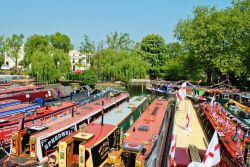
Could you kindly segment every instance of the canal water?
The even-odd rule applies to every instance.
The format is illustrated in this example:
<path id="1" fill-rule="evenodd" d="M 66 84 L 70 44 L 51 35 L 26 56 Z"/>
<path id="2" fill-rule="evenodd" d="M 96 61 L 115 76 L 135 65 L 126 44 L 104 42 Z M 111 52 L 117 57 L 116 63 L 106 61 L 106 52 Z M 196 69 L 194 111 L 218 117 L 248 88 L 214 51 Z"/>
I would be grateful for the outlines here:
<path id="1" fill-rule="evenodd" d="M 126 91 L 130 94 L 131 98 L 133 96 L 144 95 L 148 94 L 148 90 L 147 92 L 146 87 L 145 85 L 141 86 L 137 85 L 130 85 L 126 86 Z"/>

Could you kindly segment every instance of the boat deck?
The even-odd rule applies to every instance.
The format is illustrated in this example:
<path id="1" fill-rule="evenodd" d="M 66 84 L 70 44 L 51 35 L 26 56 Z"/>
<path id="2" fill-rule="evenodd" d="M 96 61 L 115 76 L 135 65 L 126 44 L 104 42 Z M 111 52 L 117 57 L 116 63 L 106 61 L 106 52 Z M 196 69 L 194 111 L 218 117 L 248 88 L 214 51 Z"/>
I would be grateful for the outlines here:
<path id="1" fill-rule="evenodd" d="M 8 106 L 4 108 L 0 109 L 0 116 L 4 116 L 13 114 L 21 112 L 25 112 L 26 110 L 30 110 L 35 109 L 40 107 L 40 105 L 36 104 L 23 103 L 21 104 L 14 105 L 12 106 Z"/>
<path id="2" fill-rule="evenodd" d="M 126 93 L 121 93 L 120 95 L 111 100 L 111 98 L 107 98 L 105 97 L 87 104 L 83 106 L 76 108 L 74 112 L 75 112 L 75 116 L 73 117 L 71 117 L 71 112 L 67 112 L 69 113 L 65 115 L 57 118 L 55 119 L 50 119 L 46 122 L 40 122 L 40 125 L 49 127 L 48 129 L 41 132 L 33 135 L 32 137 L 41 137 L 50 133 L 53 133 L 57 131 L 62 128 L 66 128 L 67 127 L 72 126 L 72 123 L 76 124 L 79 123 L 84 120 L 89 118 L 99 112 L 103 110 L 103 108 L 107 108 L 128 97 L 128 94 Z M 102 106 L 102 101 L 104 101 L 104 106 Z"/>
<path id="3" fill-rule="evenodd" d="M 122 120 L 126 119 L 126 118 L 129 114 L 133 112 L 133 109 L 138 107 L 141 104 L 147 99 L 147 97 L 137 96 L 130 98 L 129 102 L 125 102 L 121 104 L 118 108 L 116 108 L 109 112 L 105 114 L 104 115 L 104 123 L 110 124 L 112 125 L 116 125 L 118 126 L 122 121 Z M 101 123 L 101 118 L 97 118 L 99 119 L 95 120 L 96 123 Z"/>
<path id="4" fill-rule="evenodd" d="M 206 145 L 207 141 L 204 133 L 201 126 L 198 118 L 190 100 L 185 100 L 180 102 L 179 107 L 175 114 L 175 120 L 174 120 L 176 136 L 176 147 L 181 147 L 188 148 L 189 145 L 192 144 L 199 148 L 199 149 L 206 150 Z M 189 132 L 185 130 L 186 120 L 186 114 L 188 107 L 189 104 L 190 106 L 190 125 L 191 131 Z"/>
<path id="5" fill-rule="evenodd" d="M 129 129 L 125 138 L 123 142 L 123 145 L 130 148 L 136 148 L 141 146 L 139 145 L 144 145 L 145 151 L 144 155 L 143 153 L 143 158 L 146 158 L 150 153 L 156 141 L 161 130 L 162 123 L 165 117 L 167 106 L 168 108 L 168 101 L 163 99 L 155 99 L 148 107 L 144 112 L 137 120 Z"/>
<path id="6" fill-rule="evenodd" d="M 242 161 L 244 155 L 242 151 L 244 150 L 244 146 L 245 146 L 247 142 L 250 142 L 250 136 L 245 137 L 244 141 L 242 140 L 244 134 L 243 129 L 248 127 L 246 125 L 236 118 L 229 114 L 229 112 L 225 110 L 222 106 L 216 104 L 213 108 L 213 114 L 210 113 L 211 108 L 209 104 L 205 103 L 204 102 L 201 106 L 207 118 L 215 130 L 216 127 L 218 130 L 218 134 L 220 142 L 223 146 L 223 150 L 224 148 L 226 150 L 221 152 L 223 153 L 221 154 L 230 154 L 230 161 L 231 161 L 238 166 L 243 166 Z M 233 141 L 234 136 L 236 131 L 236 121 L 239 126 L 238 129 L 240 129 L 240 131 L 239 138 L 241 142 L 237 141 Z M 227 114 L 229 118 L 226 122 L 226 116 Z M 224 155 L 222 156 L 225 157 Z"/>
<path id="7" fill-rule="evenodd" d="M 83 145 L 88 148 L 89 148 L 94 145 L 95 145 L 101 140 L 102 140 L 108 136 L 108 134 L 113 132 L 116 128 L 116 126 L 108 124 L 104 124 L 102 125 L 98 123 L 91 123 L 89 124 L 88 124 L 84 132 L 77 131 L 69 135 L 61 140 L 59 141 L 62 142 L 67 141 L 71 139 L 72 137 L 77 135 L 78 133 L 78 139 L 79 137 L 83 137 L 83 138 L 87 135 L 84 133 L 90 134 L 94 134 L 94 136 L 90 139 L 85 142 L 84 143 Z"/>

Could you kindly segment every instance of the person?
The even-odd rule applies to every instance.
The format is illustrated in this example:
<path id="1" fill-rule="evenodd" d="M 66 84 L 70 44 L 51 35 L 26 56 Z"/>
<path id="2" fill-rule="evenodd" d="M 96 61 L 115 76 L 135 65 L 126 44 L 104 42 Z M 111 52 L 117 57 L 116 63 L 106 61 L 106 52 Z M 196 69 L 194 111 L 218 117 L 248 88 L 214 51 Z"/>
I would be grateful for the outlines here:
<path id="1" fill-rule="evenodd" d="M 50 155 L 48 161 L 48 167 L 55 167 L 56 165 L 56 156 L 54 155 Z"/>

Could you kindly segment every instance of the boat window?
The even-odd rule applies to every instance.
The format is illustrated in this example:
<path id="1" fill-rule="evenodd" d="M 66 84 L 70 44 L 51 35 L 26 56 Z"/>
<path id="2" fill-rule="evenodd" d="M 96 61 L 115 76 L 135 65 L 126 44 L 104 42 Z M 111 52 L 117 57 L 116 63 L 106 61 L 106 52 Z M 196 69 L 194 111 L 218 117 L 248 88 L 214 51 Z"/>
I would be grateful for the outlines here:
<path id="1" fill-rule="evenodd" d="M 149 127 L 144 125 L 142 125 L 137 129 L 143 131 L 148 131 Z"/>
<path id="2" fill-rule="evenodd" d="M 156 106 L 151 114 L 154 115 L 156 114 L 158 110 L 158 105 L 157 108 Z"/>
<path id="3" fill-rule="evenodd" d="M 73 154 L 79 154 L 79 146 L 81 142 L 82 144 L 82 141 L 74 141 L 74 143 Z M 71 145 L 73 144 L 71 143 L 70 143 Z"/>
<path id="4" fill-rule="evenodd" d="M 12 144 L 15 148 L 16 144 L 16 140 L 14 138 L 12 141 Z"/>
<path id="5" fill-rule="evenodd" d="M 31 146 L 31 150 L 34 151 L 35 151 L 35 144 L 32 144 Z"/>
<path id="6" fill-rule="evenodd" d="M 224 95 L 224 99 L 229 99 L 229 95 Z"/>

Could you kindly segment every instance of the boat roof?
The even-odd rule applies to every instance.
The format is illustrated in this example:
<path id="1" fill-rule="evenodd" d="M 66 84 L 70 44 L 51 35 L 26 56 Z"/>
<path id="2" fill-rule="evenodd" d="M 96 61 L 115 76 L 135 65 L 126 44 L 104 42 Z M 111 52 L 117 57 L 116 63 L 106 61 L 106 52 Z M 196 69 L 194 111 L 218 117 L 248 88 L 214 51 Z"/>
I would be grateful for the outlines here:
<path id="1" fill-rule="evenodd" d="M 59 141 L 61 142 L 65 142 L 69 140 L 73 137 L 78 137 L 76 138 L 82 137 L 82 141 L 83 139 L 84 141 L 86 136 L 92 136 L 93 134 L 93 137 L 89 138 L 87 141 L 82 144 L 83 145 L 88 148 L 99 143 L 99 141 L 103 140 L 105 138 L 116 129 L 116 126 L 108 124 L 105 124 L 105 122 L 102 126 L 100 123 L 91 123 L 87 125 L 85 131 L 83 132 L 79 131 L 79 130 L 69 135 L 61 140 Z"/>
<path id="2" fill-rule="evenodd" d="M 11 106 L 3 107 L 5 108 L 0 108 L 0 113 L 8 112 L 9 111 L 18 110 L 18 109 L 23 111 L 31 109 L 27 107 L 33 106 L 37 106 L 34 108 L 38 108 L 41 106 L 37 104 L 26 103 L 22 103 L 20 104 L 19 104 Z"/>
<path id="3" fill-rule="evenodd" d="M 0 101 L 0 105 L 5 104 L 11 103 L 14 102 L 20 102 L 20 100 L 12 99 L 8 99 L 6 100 Z"/>
<path id="4" fill-rule="evenodd" d="M 237 146 L 237 142 L 233 142 L 232 138 L 235 134 L 235 130 L 236 126 L 234 122 L 235 121 L 237 121 L 240 125 L 240 127 L 247 128 L 247 126 L 245 125 L 239 120 L 231 114 L 230 116 L 229 123 L 230 126 L 228 131 L 227 131 L 226 135 L 220 131 L 223 129 L 224 124 L 222 125 L 220 125 L 216 123 L 219 118 L 216 118 L 208 111 L 210 104 L 202 104 L 203 107 L 202 107 L 207 118 L 214 128 L 214 129 L 217 128 L 220 141 L 222 142 L 219 142 L 223 145 L 226 150 L 231 156 L 231 157 L 238 166 L 240 166 L 242 165 L 240 161 L 237 158 L 237 154 L 236 150 Z M 220 107 L 222 107 L 221 105 L 217 105 L 216 108 L 215 107 L 213 111 L 216 112 L 219 117 L 222 118 L 231 113 L 225 110 L 221 110 Z M 247 136 L 244 141 L 245 142 L 250 142 L 250 136 Z M 222 111 L 220 116 L 218 113 L 219 110 Z M 242 134 L 242 132 L 240 137 L 242 140 L 243 135 Z"/>
<path id="5" fill-rule="evenodd" d="M 36 119 L 38 116 L 41 117 L 42 117 L 49 114 L 54 112 L 58 110 L 66 109 L 74 106 L 78 104 L 79 103 L 77 103 L 70 101 L 61 101 L 60 105 L 56 104 L 58 105 L 51 105 L 49 108 L 49 110 L 46 110 L 46 107 L 42 107 L 36 110 L 41 112 L 40 113 L 39 115 L 31 114 L 33 115 L 26 115 L 25 118 L 25 122 L 27 122 L 27 121 Z M 14 115 L 3 116 L 2 119 L 7 120 L 8 120 L 8 123 L 4 125 L 9 126 L 7 125 L 18 123 L 17 120 L 18 122 L 21 115 L 22 117 L 22 114 L 18 113 L 13 116 Z M 1 125 L 1 121 L 0 123 Z"/>
<path id="6" fill-rule="evenodd" d="M 125 102 L 118 106 L 120 107 L 116 108 L 109 112 L 105 114 L 104 115 L 104 123 L 115 125 L 117 125 L 117 126 L 128 116 L 132 113 L 134 108 L 136 108 L 144 102 L 147 98 L 148 97 L 142 96 L 134 96 L 128 101 L 130 102 Z M 98 119 L 93 122 L 97 123 L 101 123 L 101 118 L 98 118 Z"/>
<path id="7" fill-rule="evenodd" d="M 179 147 L 188 148 L 188 147 L 191 143 L 200 149 L 206 150 L 206 146 L 204 140 L 206 140 L 206 137 L 203 131 L 203 129 L 198 118 L 196 114 L 196 112 L 192 104 L 191 100 L 187 99 L 185 99 L 179 103 L 178 109 L 175 113 L 174 122 L 175 131 L 176 135 L 176 147 Z M 185 127 L 186 121 L 186 114 L 188 110 L 189 106 L 190 107 L 190 111 L 189 115 L 190 119 L 190 129 L 192 129 L 192 131 L 191 133 L 186 131 L 184 127 Z"/>
<path id="8" fill-rule="evenodd" d="M 0 94 L 7 94 L 17 92 L 28 91 L 29 90 L 42 89 L 45 87 L 43 86 L 26 86 L 22 87 L 11 87 L 10 89 L 10 87 L 7 89 L 0 90 Z"/>
<path id="9" fill-rule="evenodd" d="M 115 97 L 114 96 L 114 100 L 110 100 L 112 99 L 110 98 L 105 97 L 92 102 L 82 106 L 78 107 L 75 109 L 75 113 L 79 113 L 73 117 L 71 116 L 71 112 L 68 113 L 63 116 L 60 116 L 54 120 L 52 119 L 50 119 L 46 122 L 41 122 L 42 124 L 42 126 L 46 126 L 50 127 L 46 130 L 41 132 L 42 133 L 37 133 L 31 136 L 34 137 L 41 137 L 50 133 L 57 133 L 55 132 L 60 130 L 60 129 L 69 127 L 90 117 L 103 110 L 103 108 L 107 108 L 112 105 L 128 97 L 128 94 L 126 93 L 121 93 L 121 94 Z M 104 101 L 104 106 L 102 106 L 102 101 Z"/>
<path id="10" fill-rule="evenodd" d="M 168 106 L 168 101 L 165 99 L 155 99 L 129 129 L 123 142 L 123 147 L 134 149 L 135 148 L 143 146 L 147 149 L 144 155 L 144 158 L 147 157 L 153 147 L 158 135 L 160 132 L 163 121 L 165 117 L 166 110 Z"/>
<path id="11" fill-rule="evenodd" d="M 0 94 L 0 98 L 3 98 L 10 97 L 10 98 L 16 95 L 29 94 L 39 92 L 49 91 L 51 90 L 43 89 L 39 89 L 35 90 L 28 90 L 20 92 L 16 92 L 9 94 Z"/>

